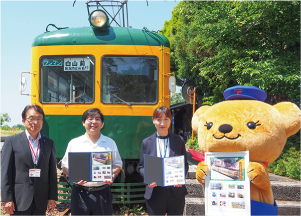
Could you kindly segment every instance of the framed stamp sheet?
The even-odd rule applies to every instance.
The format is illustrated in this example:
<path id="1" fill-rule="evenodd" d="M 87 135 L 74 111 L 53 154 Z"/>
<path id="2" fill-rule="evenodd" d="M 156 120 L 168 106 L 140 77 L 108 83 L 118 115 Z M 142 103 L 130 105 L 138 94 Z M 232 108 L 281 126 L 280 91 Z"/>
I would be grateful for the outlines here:
<path id="1" fill-rule="evenodd" d="M 249 163 L 249 151 L 241 151 L 239 152 L 205 152 L 205 161 L 209 168 L 209 171 L 205 183 L 205 214 L 209 216 L 224 216 L 228 215 L 235 216 L 251 216 L 250 199 L 250 181 L 246 171 L 246 169 Z"/>
<path id="2" fill-rule="evenodd" d="M 68 152 L 68 161 L 69 165 L 68 174 L 70 182 L 77 182 L 81 180 L 92 182 L 102 182 L 105 180 L 113 180 L 112 159 L 112 151 L 106 152 Z"/>
<path id="3" fill-rule="evenodd" d="M 101 182 L 105 180 L 111 180 L 113 179 L 112 160 L 112 152 L 94 152 L 92 153 L 91 154 L 91 168 L 90 166 L 91 172 L 91 181 L 94 181 Z"/>
<path id="4" fill-rule="evenodd" d="M 154 156 L 150 156 L 145 154 L 144 157 L 144 182 L 145 184 L 149 184 L 153 182 L 156 182 L 158 186 L 172 186 L 178 184 L 186 185 L 185 166 L 185 160 L 184 155 L 165 158 L 156 157 Z"/>

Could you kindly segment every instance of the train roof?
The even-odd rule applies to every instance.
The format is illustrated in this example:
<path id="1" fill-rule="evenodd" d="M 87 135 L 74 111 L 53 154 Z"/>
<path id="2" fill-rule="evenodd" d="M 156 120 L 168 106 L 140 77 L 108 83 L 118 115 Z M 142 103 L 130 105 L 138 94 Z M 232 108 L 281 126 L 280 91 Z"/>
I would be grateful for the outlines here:
<path id="1" fill-rule="evenodd" d="M 150 31 L 144 28 L 143 30 L 123 27 L 110 27 L 107 29 L 99 30 L 92 27 L 82 27 L 80 28 L 67 28 L 49 32 L 46 32 L 36 37 L 32 43 L 32 47 L 41 46 L 68 45 L 136 45 L 159 46 L 170 47 L 170 44 L 168 40 L 165 36 L 155 32 Z"/>

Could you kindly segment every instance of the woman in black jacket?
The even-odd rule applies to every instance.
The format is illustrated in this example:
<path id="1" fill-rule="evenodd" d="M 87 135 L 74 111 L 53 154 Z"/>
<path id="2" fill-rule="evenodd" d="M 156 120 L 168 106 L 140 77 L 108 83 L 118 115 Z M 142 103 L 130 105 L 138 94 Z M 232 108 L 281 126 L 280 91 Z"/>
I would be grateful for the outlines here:
<path id="1" fill-rule="evenodd" d="M 138 166 L 138 170 L 142 177 L 144 177 L 144 154 L 163 158 L 184 155 L 185 159 L 185 175 L 188 171 L 188 166 L 185 147 L 185 143 L 182 137 L 173 133 L 169 132 L 169 128 L 171 124 L 172 120 L 172 116 L 170 111 L 167 107 L 161 106 L 156 109 L 153 114 L 153 122 L 157 130 L 154 134 L 147 138 L 143 140 L 141 152 L 140 157 L 140 162 Z M 149 215 L 165 215 L 166 213 L 170 215 L 183 215 L 183 211 L 185 206 L 185 196 L 187 192 L 185 185 L 177 184 L 173 186 L 169 186 L 165 187 L 157 186 L 156 181 L 146 186 L 145 196 L 147 209 Z"/>

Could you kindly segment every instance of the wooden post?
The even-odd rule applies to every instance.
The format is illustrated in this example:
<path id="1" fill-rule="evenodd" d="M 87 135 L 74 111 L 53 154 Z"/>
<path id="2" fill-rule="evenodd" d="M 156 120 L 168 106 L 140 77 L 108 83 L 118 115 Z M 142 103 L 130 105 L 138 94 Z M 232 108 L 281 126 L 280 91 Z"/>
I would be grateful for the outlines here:
<path id="1" fill-rule="evenodd" d="M 195 108 L 196 98 L 196 89 L 194 86 L 193 95 L 193 111 L 192 116 L 195 112 Z M 192 140 L 194 140 L 194 132 L 192 128 Z"/>

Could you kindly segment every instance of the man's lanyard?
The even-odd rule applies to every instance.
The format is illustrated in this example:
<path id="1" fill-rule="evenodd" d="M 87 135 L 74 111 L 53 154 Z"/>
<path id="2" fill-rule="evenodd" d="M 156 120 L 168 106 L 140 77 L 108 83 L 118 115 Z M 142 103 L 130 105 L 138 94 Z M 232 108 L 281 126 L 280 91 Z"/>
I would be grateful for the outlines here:
<path id="1" fill-rule="evenodd" d="M 36 158 L 37 156 L 40 143 L 40 141 L 39 139 L 38 146 L 36 152 L 37 153 L 35 153 L 31 143 L 27 137 L 29 144 L 29 145 L 34 156 L 35 161 L 34 162 L 36 165 Z"/>
<path id="2" fill-rule="evenodd" d="M 167 146 L 169 142 L 169 134 L 168 134 L 166 139 L 164 139 L 165 146 L 165 150 L 164 159 L 166 157 L 167 147 Z M 157 141 L 159 149 L 161 159 L 162 157 L 160 143 L 159 141 L 161 140 L 157 137 Z"/>

